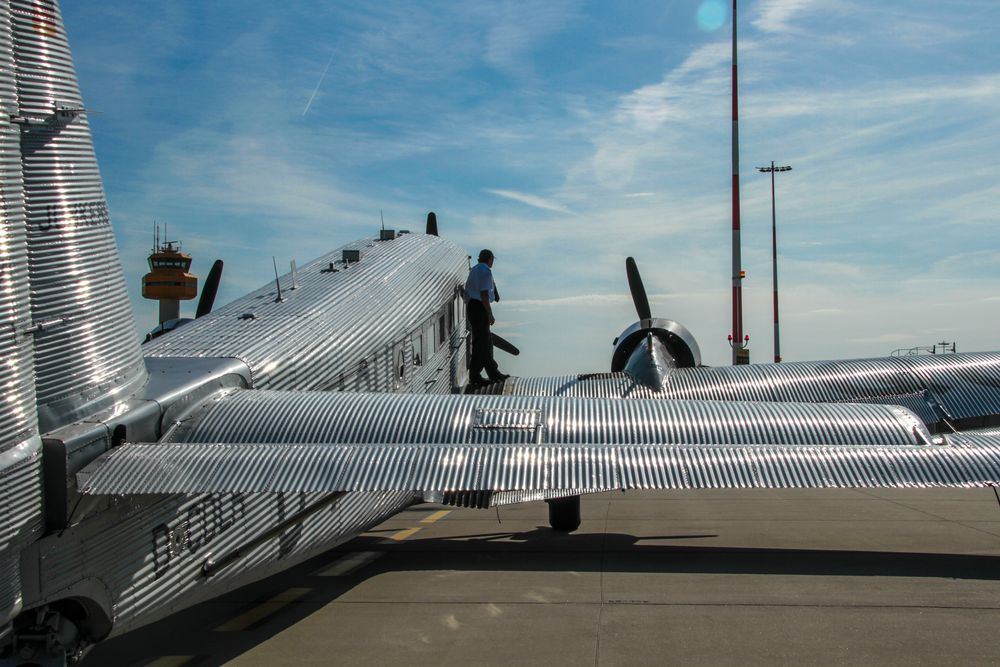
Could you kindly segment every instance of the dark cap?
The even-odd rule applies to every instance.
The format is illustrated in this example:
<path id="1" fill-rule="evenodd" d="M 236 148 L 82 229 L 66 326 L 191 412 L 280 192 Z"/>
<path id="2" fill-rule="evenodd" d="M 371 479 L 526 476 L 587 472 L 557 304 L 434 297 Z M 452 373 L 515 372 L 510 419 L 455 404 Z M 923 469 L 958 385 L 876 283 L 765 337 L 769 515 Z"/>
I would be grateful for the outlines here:
<path id="1" fill-rule="evenodd" d="M 479 254 L 478 259 L 479 262 L 487 262 L 495 257 L 492 251 L 488 249 L 482 249 Z"/>

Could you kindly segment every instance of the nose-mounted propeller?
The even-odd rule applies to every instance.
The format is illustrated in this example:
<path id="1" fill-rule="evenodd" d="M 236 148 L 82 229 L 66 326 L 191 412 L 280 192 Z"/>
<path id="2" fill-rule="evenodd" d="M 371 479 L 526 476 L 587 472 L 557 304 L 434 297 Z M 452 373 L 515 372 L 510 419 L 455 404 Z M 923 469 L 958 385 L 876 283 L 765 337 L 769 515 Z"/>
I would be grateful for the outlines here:
<path id="1" fill-rule="evenodd" d="M 651 311 L 647 295 L 635 261 L 632 257 L 626 257 L 626 273 L 631 294 L 638 316 L 640 320 L 647 320 L 652 318 Z"/>
<path id="2" fill-rule="evenodd" d="M 199 318 L 210 313 L 213 307 L 221 279 L 224 264 L 221 259 L 216 259 L 207 277 L 197 306 L 195 318 Z"/>
<path id="3" fill-rule="evenodd" d="M 700 352 L 693 336 L 686 328 L 674 321 L 652 317 L 648 296 L 635 261 L 631 256 L 626 261 L 626 273 L 632 298 L 639 320 L 624 331 L 614 342 L 615 348 L 611 364 L 613 372 L 626 372 L 639 383 L 656 390 L 663 388 L 669 374 L 673 369 L 700 365 Z"/>

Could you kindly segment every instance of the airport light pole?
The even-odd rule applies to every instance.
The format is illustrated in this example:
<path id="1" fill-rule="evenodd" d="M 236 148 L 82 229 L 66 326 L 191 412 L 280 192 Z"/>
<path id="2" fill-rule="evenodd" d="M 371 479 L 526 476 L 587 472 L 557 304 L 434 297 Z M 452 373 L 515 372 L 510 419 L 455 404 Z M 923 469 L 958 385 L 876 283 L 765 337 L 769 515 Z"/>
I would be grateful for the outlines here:
<path id="1" fill-rule="evenodd" d="M 773 307 L 774 353 L 774 363 L 780 363 L 781 359 L 780 353 L 779 332 L 778 289 L 777 268 L 776 229 L 775 180 L 774 176 L 775 172 L 783 172 L 792 170 L 791 166 L 776 166 L 773 160 L 770 167 L 757 167 L 758 171 L 771 174 L 772 208 L 772 251 Z"/>

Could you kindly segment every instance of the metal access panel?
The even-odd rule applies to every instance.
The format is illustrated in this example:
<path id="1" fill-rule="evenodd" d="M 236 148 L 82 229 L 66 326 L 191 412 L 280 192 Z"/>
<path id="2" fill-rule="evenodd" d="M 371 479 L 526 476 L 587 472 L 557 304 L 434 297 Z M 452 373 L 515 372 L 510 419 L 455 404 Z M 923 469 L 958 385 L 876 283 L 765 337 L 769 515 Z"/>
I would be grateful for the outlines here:
<path id="1" fill-rule="evenodd" d="M 541 409 L 523 408 L 477 408 L 474 413 L 470 438 L 473 443 L 494 444 L 529 443 L 541 443 L 543 434 L 544 422 Z"/>

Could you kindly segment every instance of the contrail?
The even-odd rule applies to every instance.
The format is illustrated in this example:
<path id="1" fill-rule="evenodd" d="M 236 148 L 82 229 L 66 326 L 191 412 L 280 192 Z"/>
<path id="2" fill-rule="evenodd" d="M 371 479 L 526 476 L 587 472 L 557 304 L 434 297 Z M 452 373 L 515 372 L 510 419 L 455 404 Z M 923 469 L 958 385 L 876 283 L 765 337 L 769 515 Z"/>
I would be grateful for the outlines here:
<path id="1" fill-rule="evenodd" d="M 332 62 L 334 56 L 332 53 L 304 109 L 302 115 L 303 117 L 307 113 L 323 81 Z"/>

